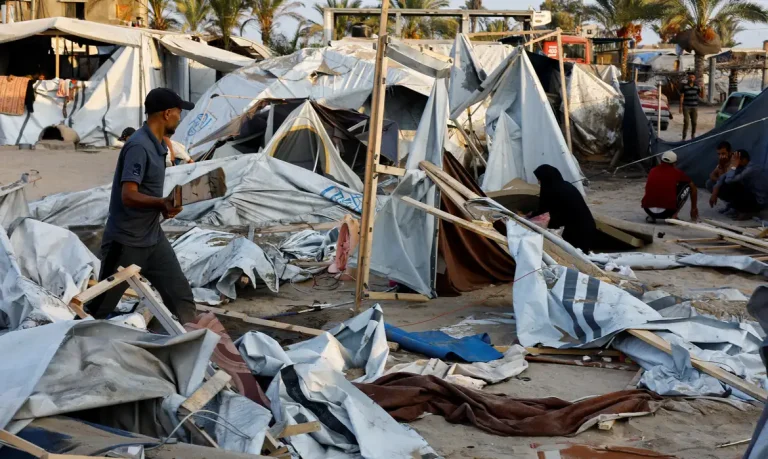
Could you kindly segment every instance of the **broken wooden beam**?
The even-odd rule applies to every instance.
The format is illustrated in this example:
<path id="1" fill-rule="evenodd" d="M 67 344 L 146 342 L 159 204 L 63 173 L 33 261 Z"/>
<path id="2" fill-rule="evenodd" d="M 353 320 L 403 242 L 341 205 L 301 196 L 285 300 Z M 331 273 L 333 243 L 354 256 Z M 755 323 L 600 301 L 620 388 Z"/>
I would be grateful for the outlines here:
<path id="1" fill-rule="evenodd" d="M 679 226 L 686 227 L 719 235 L 725 238 L 736 240 L 750 244 L 759 247 L 763 250 L 768 250 L 768 241 L 747 236 L 731 231 L 711 226 L 698 224 L 672 219 L 666 219 L 666 222 Z"/>
<path id="2" fill-rule="evenodd" d="M 429 302 L 430 298 L 422 294 L 410 293 L 386 292 L 382 292 L 366 291 L 364 295 L 365 299 L 370 300 L 386 301 L 387 300 L 395 300 L 417 302 Z"/>
<path id="3" fill-rule="evenodd" d="M 320 431 L 322 427 L 321 423 L 318 421 L 312 421 L 310 422 L 302 423 L 298 424 L 288 425 L 276 436 L 277 439 L 288 437 Z"/>
<path id="4" fill-rule="evenodd" d="M 318 336 L 326 332 L 321 330 L 290 324 L 278 322 L 270 320 L 253 317 L 240 312 L 230 311 L 224 309 L 197 304 L 196 307 L 198 311 L 211 312 L 217 315 L 239 319 L 245 322 L 260 326 L 294 332 L 309 336 Z"/>
<path id="5" fill-rule="evenodd" d="M 75 296 L 70 300 L 69 307 L 81 318 L 85 318 L 90 316 L 83 309 L 84 304 L 127 280 L 140 272 L 140 267 L 136 265 L 130 265 L 130 266 L 107 278 Z"/>
<path id="6" fill-rule="evenodd" d="M 765 403 L 768 401 L 768 391 L 737 376 L 721 368 L 713 363 L 701 360 L 693 355 L 690 356 L 692 366 L 698 370 L 711 376 Z M 672 351 L 671 344 L 667 341 L 653 332 L 648 330 L 628 329 L 627 332 L 658 349 L 663 351 L 671 355 Z"/>

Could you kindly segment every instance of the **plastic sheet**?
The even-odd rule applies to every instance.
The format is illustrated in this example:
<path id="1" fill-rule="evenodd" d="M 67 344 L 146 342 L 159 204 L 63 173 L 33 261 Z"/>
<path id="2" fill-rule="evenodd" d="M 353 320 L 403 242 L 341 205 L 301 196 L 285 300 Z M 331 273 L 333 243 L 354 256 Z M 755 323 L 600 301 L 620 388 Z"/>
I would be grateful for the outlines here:
<path id="1" fill-rule="evenodd" d="M 493 348 L 490 344 L 490 338 L 486 333 L 465 337 L 460 339 L 454 338 L 443 332 L 439 331 L 407 332 L 397 327 L 387 324 L 386 329 L 388 339 L 401 345 L 404 349 L 431 357 L 453 360 L 460 359 L 467 362 L 489 362 L 503 358 L 503 354 Z"/>

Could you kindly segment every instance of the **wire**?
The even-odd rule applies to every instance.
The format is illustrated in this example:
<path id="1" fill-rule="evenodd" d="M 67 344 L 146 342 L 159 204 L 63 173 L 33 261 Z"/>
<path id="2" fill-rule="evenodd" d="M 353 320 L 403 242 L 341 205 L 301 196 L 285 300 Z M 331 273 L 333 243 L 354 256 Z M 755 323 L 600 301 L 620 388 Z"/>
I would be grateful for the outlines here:
<path id="1" fill-rule="evenodd" d="M 190 417 L 195 416 L 202 418 L 223 426 L 223 427 L 240 436 L 247 439 L 252 439 L 253 437 L 247 435 L 240 430 L 230 422 L 225 419 L 215 412 L 201 409 L 202 410 L 197 410 L 186 415 L 160 443 L 150 447 L 145 447 L 145 451 L 155 449 L 163 446 L 169 442 L 178 430 Z M 201 413 L 210 413 L 218 416 L 220 420 L 218 420 L 198 414 Z"/>
<path id="2" fill-rule="evenodd" d="M 453 310 L 445 312 L 425 320 L 399 325 L 400 328 L 426 323 L 449 314 L 473 307 L 485 302 L 490 298 L 499 294 L 500 292 L 509 287 L 510 284 L 504 284 L 501 288 L 488 295 L 481 300 L 469 304 Z M 545 268 L 544 266 L 529 272 L 511 282 L 513 284 L 522 279 Z"/>

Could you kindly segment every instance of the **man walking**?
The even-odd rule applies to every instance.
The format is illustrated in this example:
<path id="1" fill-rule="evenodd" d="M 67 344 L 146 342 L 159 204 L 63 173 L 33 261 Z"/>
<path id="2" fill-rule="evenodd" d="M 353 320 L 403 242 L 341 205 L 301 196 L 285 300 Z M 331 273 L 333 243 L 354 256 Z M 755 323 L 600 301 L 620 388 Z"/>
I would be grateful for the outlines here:
<path id="1" fill-rule="evenodd" d="M 145 102 L 147 122 L 127 140 L 120 152 L 113 181 L 108 218 L 101 246 L 102 263 L 100 276 L 102 280 L 114 274 L 119 266 L 125 267 L 136 263 L 141 269 L 141 273 L 158 291 L 166 307 L 184 323 L 193 320 L 195 315 L 195 305 L 190 286 L 182 271 L 172 248 L 160 226 L 160 214 L 169 219 L 180 212 L 181 208 L 174 208 L 172 198 L 163 196 L 167 149 L 162 139 L 173 134 L 181 119 L 181 111 L 194 109 L 194 104 L 183 100 L 174 92 L 165 88 L 156 88 L 147 94 Z M 106 318 L 112 311 L 127 288 L 126 282 L 95 299 L 88 307 L 90 313 L 96 318 Z"/>
<path id="2" fill-rule="evenodd" d="M 696 127 L 697 125 L 699 97 L 703 97 L 703 90 L 699 85 L 693 72 L 689 72 L 687 76 L 687 81 L 680 87 L 680 106 L 679 111 L 683 114 L 684 122 L 682 136 L 682 140 L 686 139 L 688 128 L 690 124 L 691 130 L 691 139 L 695 138 Z"/>

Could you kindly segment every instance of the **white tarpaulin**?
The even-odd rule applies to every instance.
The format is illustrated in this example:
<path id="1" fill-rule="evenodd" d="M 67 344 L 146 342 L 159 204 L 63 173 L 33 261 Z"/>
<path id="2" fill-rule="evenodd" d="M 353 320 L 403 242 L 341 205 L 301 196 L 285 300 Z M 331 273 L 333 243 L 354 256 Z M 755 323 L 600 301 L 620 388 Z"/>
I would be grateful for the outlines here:
<path id="1" fill-rule="evenodd" d="M 91 40 L 123 46 L 139 47 L 145 34 L 141 29 L 115 26 L 96 22 L 78 20 L 73 18 L 59 17 L 52 17 L 0 25 L 0 43 L 12 42 L 48 31 L 56 30 L 65 35 L 72 35 Z"/>
<path id="2" fill-rule="evenodd" d="M 6 331 L 36 327 L 48 323 L 73 319 L 74 315 L 60 299 L 23 275 L 11 243 L 3 229 L 0 233 L 0 333 Z"/>
<path id="3" fill-rule="evenodd" d="M 525 177 L 525 170 L 522 151 L 522 131 L 519 125 L 506 114 L 502 113 L 496 127 L 495 138 L 490 148 L 487 167 L 480 187 L 485 191 L 501 190 L 507 183 L 516 178 Z"/>
<path id="4" fill-rule="evenodd" d="M 225 125 L 259 100 L 268 98 L 283 99 L 303 98 L 317 101 L 331 108 L 359 109 L 370 96 L 373 85 L 375 50 L 355 45 L 348 45 L 335 48 L 306 48 L 290 55 L 268 59 L 230 73 L 216 83 L 201 97 L 196 106 L 180 124 L 173 139 L 184 144 L 192 155 L 202 151 L 207 151 L 211 143 L 190 147 Z M 434 80 L 389 59 L 386 80 L 387 87 L 400 86 L 428 96 Z"/>
<path id="5" fill-rule="evenodd" d="M 432 264 L 435 241 L 435 217 L 402 201 L 399 197 L 407 196 L 431 206 L 435 206 L 435 186 L 426 178 L 426 174 L 420 170 L 409 170 L 392 193 L 391 197 L 377 213 L 375 218 L 370 269 L 374 273 L 407 286 L 417 292 L 430 297 L 434 297 Z M 358 254 L 356 249 L 347 266 L 357 266 Z"/>
<path id="6" fill-rule="evenodd" d="M 11 420 L 30 419 L 162 397 L 177 393 L 188 398 L 201 384 L 211 355 L 219 339 L 216 334 L 207 330 L 192 331 L 176 337 L 151 334 L 107 321 L 65 321 L 25 330 L 16 331 L 0 336 L 0 348 L 4 350 L 0 368 L 3 375 L 0 382 L 0 428 L 4 428 Z"/>
<path id="7" fill-rule="evenodd" d="M 230 72 L 254 63 L 254 59 L 248 58 L 235 53 L 214 47 L 201 42 L 194 41 L 182 36 L 168 35 L 164 35 L 159 41 L 161 45 L 176 55 L 186 57 L 194 60 L 208 67 L 224 72 Z"/>
<path id="8" fill-rule="evenodd" d="M 326 175 L 356 191 L 362 191 L 363 185 L 360 179 L 342 159 L 332 140 L 326 131 L 322 122 L 309 101 L 306 101 L 292 112 L 281 125 L 264 148 L 263 153 L 293 164 L 301 166 L 316 173 Z"/>
<path id="9" fill-rule="evenodd" d="M 473 98 L 474 92 L 480 89 L 481 84 L 487 76 L 486 72 L 478 60 L 469 39 L 463 34 L 457 34 L 452 48 L 450 54 L 452 61 L 452 66 L 450 76 L 449 90 L 450 98 L 450 113 L 458 114 L 456 110 L 464 106 L 466 102 Z M 490 68 L 494 68 L 501 63 L 502 59 Z"/>
<path id="10" fill-rule="evenodd" d="M 409 147 L 406 169 L 419 169 L 419 162 L 424 160 L 434 163 L 437 167 L 442 168 L 442 157 L 446 140 L 448 109 L 448 95 L 445 79 L 436 79 L 429 98 L 423 113 L 415 136 Z"/>
<path id="11" fill-rule="evenodd" d="M 168 195 L 174 186 L 186 183 L 219 167 L 224 169 L 228 193 L 223 197 L 187 205 L 176 218 L 179 222 L 197 222 L 216 226 L 233 225 L 246 225 L 252 223 L 292 220 L 318 214 L 340 216 L 344 213 L 361 213 L 362 194 L 310 171 L 263 154 L 251 154 L 166 168 L 164 194 Z M 30 204 L 32 217 L 59 226 L 78 225 L 103 225 L 107 219 L 111 185 L 80 192 L 55 194 Z"/>
<path id="12" fill-rule="evenodd" d="M 717 255 L 701 253 L 689 254 L 653 254 L 641 252 L 620 253 L 589 254 L 589 258 L 594 262 L 604 265 L 611 262 L 619 266 L 625 266 L 637 270 L 657 270 L 679 268 L 687 266 L 722 268 L 729 268 L 768 277 L 768 265 L 751 257 L 743 255 Z"/>
<path id="13" fill-rule="evenodd" d="M 4 186 L 0 186 L 0 227 L 7 229 L 9 224 L 18 218 L 24 217 L 28 217 L 30 214 L 29 208 L 24 187 L 30 183 L 30 178 L 29 174 L 25 173 L 20 180 Z"/>
<path id="14" fill-rule="evenodd" d="M 28 218 L 14 223 L 8 231 L 11 245 L 16 256 L 21 273 L 25 277 L 35 282 L 68 304 L 71 298 L 88 288 L 88 280 L 98 278 L 100 262 L 75 234 L 66 229 Z"/>

